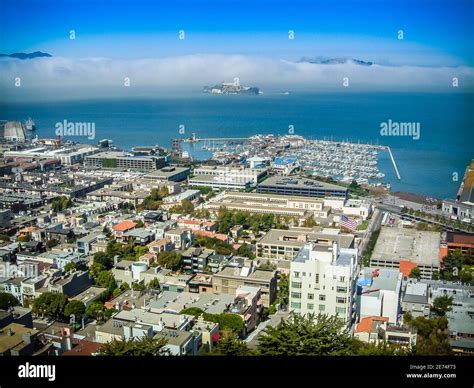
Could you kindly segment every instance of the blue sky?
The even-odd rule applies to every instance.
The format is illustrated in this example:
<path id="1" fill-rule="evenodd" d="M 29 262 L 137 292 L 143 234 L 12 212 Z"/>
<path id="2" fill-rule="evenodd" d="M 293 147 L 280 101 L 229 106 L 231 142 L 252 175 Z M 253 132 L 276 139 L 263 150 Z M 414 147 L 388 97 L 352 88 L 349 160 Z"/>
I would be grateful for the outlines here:
<path id="1" fill-rule="evenodd" d="M 0 52 L 8 53 L 20 51 L 26 52 L 40 50 L 57 56 L 74 57 L 144 58 L 203 53 L 262 55 L 294 60 L 304 56 L 344 56 L 376 61 L 387 64 L 448 65 L 473 64 L 472 49 L 474 1 L 450 0 L 374 1 L 289 1 L 252 0 L 248 1 L 192 1 L 110 0 L 100 1 L 81 0 L 0 0 Z M 187 38 L 183 41 L 178 40 L 178 30 L 184 30 Z M 397 41 L 397 32 L 404 29 L 405 40 Z M 71 41 L 68 34 L 71 29 L 76 30 L 76 40 Z M 295 30 L 295 39 L 290 41 L 287 36 L 288 30 Z"/>

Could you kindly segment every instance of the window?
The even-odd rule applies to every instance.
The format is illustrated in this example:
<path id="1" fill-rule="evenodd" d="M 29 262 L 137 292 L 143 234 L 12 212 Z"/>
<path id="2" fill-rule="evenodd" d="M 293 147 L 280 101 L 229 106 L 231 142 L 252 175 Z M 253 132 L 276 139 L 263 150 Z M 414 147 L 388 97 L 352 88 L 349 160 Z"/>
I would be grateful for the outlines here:
<path id="1" fill-rule="evenodd" d="M 347 300 L 346 298 L 338 297 L 336 299 L 336 303 L 339 303 L 344 304 L 348 301 Z"/>
<path id="2" fill-rule="evenodd" d="M 341 282 L 345 282 L 345 276 L 340 276 L 339 282 L 340 281 Z"/>
<path id="3" fill-rule="evenodd" d="M 293 274 L 294 278 L 299 278 L 299 272 L 296 272 L 296 270 Z"/>
<path id="4" fill-rule="evenodd" d="M 319 295 L 319 300 L 321 301 L 325 301 L 326 300 L 326 296 L 324 295 Z"/>
<path id="5" fill-rule="evenodd" d="M 291 295 L 292 298 L 297 299 L 301 299 L 301 293 L 292 292 Z"/>
<path id="6" fill-rule="evenodd" d="M 314 310 L 314 304 L 310 303 L 307 304 L 307 309 L 310 310 Z"/>
<path id="7" fill-rule="evenodd" d="M 300 309 L 301 307 L 301 303 L 292 302 L 291 304 L 291 308 L 296 309 Z"/>
<path id="8" fill-rule="evenodd" d="M 339 293 L 346 293 L 347 291 L 347 287 L 340 287 L 338 286 L 336 290 Z"/>
<path id="9" fill-rule="evenodd" d="M 336 313 L 341 315 L 345 315 L 346 313 L 346 308 L 340 307 L 336 307 Z"/>
<path id="10" fill-rule="evenodd" d="M 319 306 L 319 311 L 323 312 L 324 310 L 325 312 L 325 305 L 321 304 Z"/>
<path id="11" fill-rule="evenodd" d="M 316 280 L 315 281 L 317 285 L 319 282 L 319 276 L 318 272 L 315 276 Z"/>
<path id="12" fill-rule="evenodd" d="M 310 293 L 309 292 L 307 296 L 309 300 L 314 300 L 314 294 Z"/>
<path id="13" fill-rule="evenodd" d="M 302 288 L 302 286 L 301 282 L 292 282 L 291 285 L 292 288 L 300 288 L 298 289 Z"/>

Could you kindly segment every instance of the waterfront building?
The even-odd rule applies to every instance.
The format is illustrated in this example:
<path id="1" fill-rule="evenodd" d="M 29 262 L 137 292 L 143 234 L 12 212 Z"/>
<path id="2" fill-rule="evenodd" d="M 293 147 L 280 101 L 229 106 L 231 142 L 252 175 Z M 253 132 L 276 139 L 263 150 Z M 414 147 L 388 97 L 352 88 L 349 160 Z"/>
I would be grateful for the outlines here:
<path id="1" fill-rule="evenodd" d="M 347 189 L 344 187 L 315 180 L 308 178 L 273 176 L 258 184 L 257 189 L 257 193 L 262 193 L 286 195 L 294 195 L 299 196 L 320 198 L 331 197 L 338 197 L 347 198 Z"/>
<path id="2" fill-rule="evenodd" d="M 189 186 L 199 186 L 210 187 L 214 190 L 227 189 L 244 190 L 254 186 L 267 175 L 268 170 L 265 168 L 228 167 L 217 166 L 202 166 L 194 170 L 194 177 L 189 179 Z"/>
<path id="3" fill-rule="evenodd" d="M 463 179 L 460 186 L 455 200 L 447 199 L 443 201 L 442 208 L 443 212 L 453 218 L 472 223 L 474 219 L 474 158 L 466 169 Z"/>
<path id="4" fill-rule="evenodd" d="M 145 170 L 143 171 L 160 169 L 164 167 L 167 161 L 167 156 L 136 156 L 130 153 L 115 151 L 105 151 L 92 155 L 86 156 L 84 162 L 85 167 L 107 168 L 128 169 Z"/>

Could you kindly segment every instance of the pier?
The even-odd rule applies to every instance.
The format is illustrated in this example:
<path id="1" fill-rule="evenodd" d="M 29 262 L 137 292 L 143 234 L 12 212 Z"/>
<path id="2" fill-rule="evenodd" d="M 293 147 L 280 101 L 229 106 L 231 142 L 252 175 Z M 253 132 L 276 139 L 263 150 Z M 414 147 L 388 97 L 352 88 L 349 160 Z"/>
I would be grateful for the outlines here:
<path id="1" fill-rule="evenodd" d="M 397 167 L 396 163 L 390 148 L 388 145 L 386 148 L 388 150 L 393 166 L 395 170 L 395 172 L 397 176 L 398 180 L 401 180 L 400 174 Z"/>
<path id="2" fill-rule="evenodd" d="M 183 142 L 187 142 L 191 143 L 196 142 L 205 142 L 210 141 L 217 142 L 236 141 L 245 141 L 249 139 L 249 138 L 201 138 L 192 137 L 190 138 L 182 139 Z"/>

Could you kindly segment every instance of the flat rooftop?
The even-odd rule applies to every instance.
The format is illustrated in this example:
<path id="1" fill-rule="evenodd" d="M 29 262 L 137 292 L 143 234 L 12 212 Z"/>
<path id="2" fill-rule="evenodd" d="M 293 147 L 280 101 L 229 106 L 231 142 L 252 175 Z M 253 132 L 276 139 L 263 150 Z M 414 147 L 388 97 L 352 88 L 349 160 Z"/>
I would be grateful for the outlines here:
<path id="1" fill-rule="evenodd" d="M 272 229 L 263 236 L 258 242 L 260 244 L 266 244 L 283 245 L 297 247 L 301 247 L 308 242 L 314 242 L 322 244 L 325 243 L 331 244 L 333 240 L 336 241 L 340 248 L 349 248 L 352 246 L 354 239 L 354 235 L 350 234 L 341 234 L 325 233 L 316 229 L 304 228 L 292 228 L 288 230 Z"/>
<path id="2" fill-rule="evenodd" d="M 312 189 L 310 188 L 318 189 L 342 191 L 347 192 L 347 188 L 341 186 L 320 181 L 314 179 L 297 177 L 289 177 L 273 176 L 260 183 L 258 186 L 260 187 L 271 186 L 278 186 L 282 187 Z"/>
<path id="3" fill-rule="evenodd" d="M 380 259 L 390 261 L 396 261 L 405 260 L 413 262 L 420 265 L 423 265 L 439 267 L 439 258 L 440 232 L 418 231 L 414 229 L 400 229 L 396 228 L 382 227 L 380 234 L 372 254 L 372 259 Z"/>

